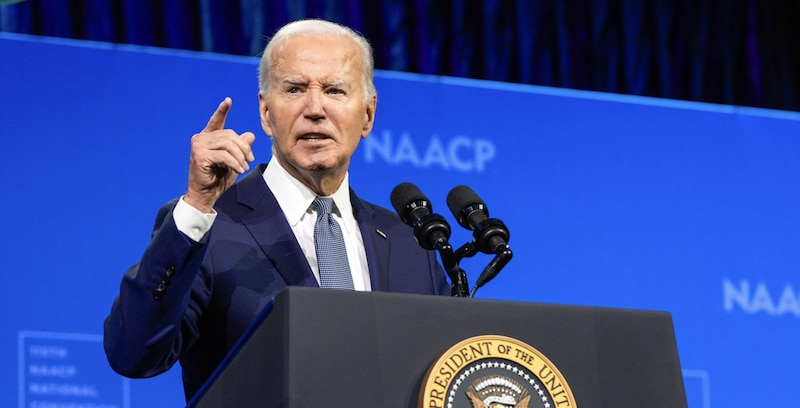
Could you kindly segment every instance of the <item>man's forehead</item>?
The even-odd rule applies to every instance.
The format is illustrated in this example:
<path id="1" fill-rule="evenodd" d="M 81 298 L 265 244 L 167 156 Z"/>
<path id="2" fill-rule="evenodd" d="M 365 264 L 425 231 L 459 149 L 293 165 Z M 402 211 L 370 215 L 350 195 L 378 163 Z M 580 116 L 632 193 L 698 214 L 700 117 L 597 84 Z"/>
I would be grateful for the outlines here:
<path id="1" fill-rule="evenodd" d="M 298 54 L 288 53 L 274 59 L 272 70 L 273 78 L 282 81 L 302 82 L 317 81 L 328 83 L 345 83 L 358 79 L 362 73 L 360 61 L 349 55 L 344 54 L 316 55 L 310 53 Z"/>

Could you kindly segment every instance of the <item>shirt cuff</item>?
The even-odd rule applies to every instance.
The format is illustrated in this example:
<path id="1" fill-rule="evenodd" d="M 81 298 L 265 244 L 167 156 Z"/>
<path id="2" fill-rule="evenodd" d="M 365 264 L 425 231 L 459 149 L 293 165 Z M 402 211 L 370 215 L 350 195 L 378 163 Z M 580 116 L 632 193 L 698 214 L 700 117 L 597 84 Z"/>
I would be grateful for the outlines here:
<path id="1" fill-rule="evenodd" d="M 212 210 L 213 212 L 209 214 L 203 213 L 185 202 L 182 196 L 173 210 L 173 218 L 178 230 L 182 232 L 196 242 L 200 242 L 207 232 L 210 230 L 217 215 L 216 211 Z"/>

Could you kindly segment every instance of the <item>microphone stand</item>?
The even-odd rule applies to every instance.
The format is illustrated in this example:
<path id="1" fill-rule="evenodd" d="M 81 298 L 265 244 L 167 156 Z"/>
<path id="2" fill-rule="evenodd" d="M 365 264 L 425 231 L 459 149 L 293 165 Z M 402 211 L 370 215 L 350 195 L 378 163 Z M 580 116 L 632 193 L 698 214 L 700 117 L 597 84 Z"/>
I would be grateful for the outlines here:
<path id="1" fill-rule="evenodd" d="M 459 271 L 464 274 L 464 281 L 466 285 L 466 274 L 463 269 L 458 266 L 463 258 L 473 257 L 479 251 L 477 245 L 473 242 L 468 242 L 460 247 L 453 254 L 454 261 Z M 473 292 L 466 296 L 472 298 L 474 295 L 475 289 Z"/>
<path id="2" fill-rule="evenodd" d="M 459 264 L 460 258 L 457 258 L 453 251 L 452 246 L 444 239 L 436 241 L 434 247 L 439 253 L 444 268 L 451 281 L 451 295 L 454 297 L 468 297 L 469 293 L 469 286 L 467 280 L 466 272 L 460 268 Z"/>

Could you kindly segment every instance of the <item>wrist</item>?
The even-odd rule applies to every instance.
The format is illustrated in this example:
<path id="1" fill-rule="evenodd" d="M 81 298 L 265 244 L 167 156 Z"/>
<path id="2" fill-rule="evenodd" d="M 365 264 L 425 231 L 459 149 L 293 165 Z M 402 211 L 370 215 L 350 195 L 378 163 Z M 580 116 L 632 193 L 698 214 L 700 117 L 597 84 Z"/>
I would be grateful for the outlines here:
<path id="1" fill-rule="evenodd" d="M 199 194 L 193 193 L 191 190 L 186 192 L 186 193 L 183 197 L 184 202 L 192 207 L 197 210 L 205 214 L 210 214 L 214 212 L 213 207 L 215 203 L 215 199 L 205 194 Z"/>

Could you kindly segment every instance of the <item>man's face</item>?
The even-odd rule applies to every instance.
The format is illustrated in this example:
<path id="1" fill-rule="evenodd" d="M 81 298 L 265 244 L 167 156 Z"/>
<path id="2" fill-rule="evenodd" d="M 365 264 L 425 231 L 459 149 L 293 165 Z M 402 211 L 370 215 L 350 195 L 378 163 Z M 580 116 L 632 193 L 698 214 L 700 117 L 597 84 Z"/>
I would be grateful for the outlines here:
<path id="1" fill-rule="evenodd" d="M 357 46 L 353 41 L 344 37 L 320 38 L 299 36 L 286 41 L 284 48 L 274 50 L 269 94 L 259 94 L 262 126 L 265 132 L 273 138 L 274 153 L 284 168 L 299 179 L 330 174 L 343 177 L 349 165 L 349 161 L 361 138 L 365 138 L 372 129 L 376 104 L 375 98 L 366 104 L 362 78 L 363 69 Z"/>

